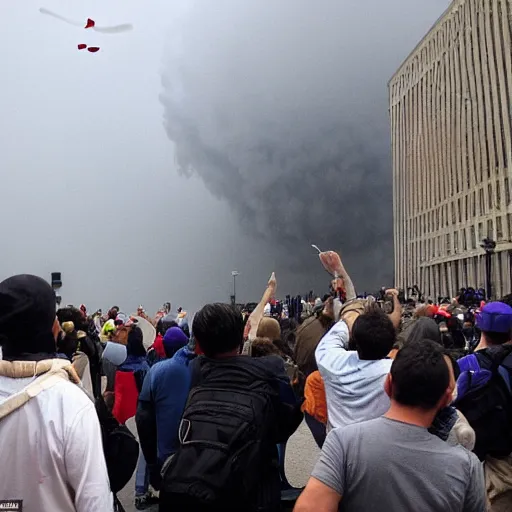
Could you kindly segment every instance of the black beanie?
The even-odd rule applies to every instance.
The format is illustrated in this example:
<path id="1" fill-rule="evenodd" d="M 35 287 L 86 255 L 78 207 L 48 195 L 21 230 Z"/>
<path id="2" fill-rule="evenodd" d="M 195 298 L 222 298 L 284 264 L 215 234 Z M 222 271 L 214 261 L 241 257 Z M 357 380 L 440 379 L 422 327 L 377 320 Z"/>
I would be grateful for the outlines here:
<path id="1" fill-rule="evenodd" d="M 24 353 L 34 354 L 41 353 L 53 354 L 56 350 L 56 343 L 52 331 L 53 326 L 56 316 L 56 308 L 55 293 L 49 284 L 41 278 L 30 275 L 19 275 L 10 278 L 0 283 L 0 342 L 4 358 L 11 358 Z"/>

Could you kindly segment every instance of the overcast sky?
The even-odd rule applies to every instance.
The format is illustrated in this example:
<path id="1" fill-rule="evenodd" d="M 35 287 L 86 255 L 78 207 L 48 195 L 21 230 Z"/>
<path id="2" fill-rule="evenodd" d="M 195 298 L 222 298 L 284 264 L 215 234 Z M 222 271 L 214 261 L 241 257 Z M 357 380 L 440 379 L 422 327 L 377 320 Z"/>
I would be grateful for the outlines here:
<path id="1" fill-rule="evenodd" d="M 2 78 L 0 85 L 0 203 L 2 244 L 0 279 L 21 271 L 48 277 L 51 271 L 62 271 L 64 302 L 105 308 L 115 303 L 128 312 L 142 302 L 150 312 L 166 300 L 193 310 L 208 301 L 228 299 L 232 285 L 230 270 L 239 269 L 238 296 L 241 301 L 258 299 L 272 270 L 276 270 L 281 294 L 320 290 L 327 281 L 309 247 L 312 242 L 343 250 L 348 268 L 360 288 L 379 286 L 392 279 L 391 253 L 389 132 L 387 126 L 387 82 L 393 72 L 446 7 L 449 0 L 316 0 L 199 0 L 108 0 L 68 1 L 1 0 L 0 7 Z M 78 20 L 93 18 L 98 25 L 133 23 L 132 33 L 107 36 L 76 28 L 38 13 L 41 6 Z M 102 47 L 96 54 L 76 50 L 79 42 Z"/>

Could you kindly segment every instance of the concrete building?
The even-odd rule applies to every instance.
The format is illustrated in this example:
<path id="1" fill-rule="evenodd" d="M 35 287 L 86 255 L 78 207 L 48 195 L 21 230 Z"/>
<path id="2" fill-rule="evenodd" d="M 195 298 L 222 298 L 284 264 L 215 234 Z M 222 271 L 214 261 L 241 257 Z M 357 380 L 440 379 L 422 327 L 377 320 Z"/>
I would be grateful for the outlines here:
<path id="1" fill-rule="evenodd" d="M 492 260 L 493 296 L 498 297 L 511 292 L 512 238 L 512 207 L 511 203 L 512 161 L 511 123 L 512 111 L 512 0 L 454 0 L 449 8 L 396 72 L 389 84 L 393 163 L 395 272 L 396 285 L 403 288 L 417 284 L 424 294 L 436 299 L 437 295 L 452 296 L 462 286 L 485 287 L 485 252 L 481 247 L 482 240 L 488 236 L 497 243 Z"/>

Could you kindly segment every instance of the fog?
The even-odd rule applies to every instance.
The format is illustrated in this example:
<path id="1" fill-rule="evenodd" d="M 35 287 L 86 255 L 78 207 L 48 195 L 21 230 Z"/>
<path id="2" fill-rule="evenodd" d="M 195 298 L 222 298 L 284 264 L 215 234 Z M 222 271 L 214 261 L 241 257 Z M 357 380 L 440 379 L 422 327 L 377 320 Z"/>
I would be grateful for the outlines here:
<path id="1" fill-rule="evenodd" d="M 342 0 L 174 1 L 90 0 L 77 6 L 64 0 L 5 2 L 0 3 L 0 34 L 3 71 L 0 86 L 0 200 L 2 247 L 0 278 L 26 271 L 48 278 L 51 271 L 63 272 L 63 302 L 106 308 L 115 303 L 128 312 L 141 303 L 150 311 L 166 300 L 194 311 L 207 301 L 227 300 L 232 289 L 231 270 L 238 269 L 237 298 L 241 301 L 257 299 L 272 269 L 277 272 L 280 295 L 325 289 L 326 280 L 309 245 L 339 249 L 359 289 L 373 289 L 392 280 L 391 171 L 387 109 L 387 80 L 448 4 L 448 0 L 369 0 L 365 2 Z M 134 32 L 112 36 L 94 34 L 40 15 L 38 7 L 46 7 L 74 19 L 94 18 L 98 25 L 133 23 Z M 77 51 L 79 42 L 102 47 L 97 54 Z"/>

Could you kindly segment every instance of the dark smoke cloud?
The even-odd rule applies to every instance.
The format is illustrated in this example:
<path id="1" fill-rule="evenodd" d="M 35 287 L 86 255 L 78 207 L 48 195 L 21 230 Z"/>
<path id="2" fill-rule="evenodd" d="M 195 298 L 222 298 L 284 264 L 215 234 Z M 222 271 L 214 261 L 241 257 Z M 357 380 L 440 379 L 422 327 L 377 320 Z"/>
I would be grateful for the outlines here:
<path id="1" fill-rule="evenodd" d="M 164 62 L 162 102 L 165 108 L 165 125 L 169 138 L 174 142 L 177 161 L 184 174 L 198 173 L 214 195 L 226 199 L 249 233 L 275 240 L 280 261 L 290 263 L 290 259 L 305 272 L 310 272 L 312 243 L 340 250 L 360 289 L 392 282 L 392 182 L 389 144 L 387 80 L 448 4 L 448 0 L 319 0 L 204 0 L 190 4 L 184 16 L 175 22 Z"/>

